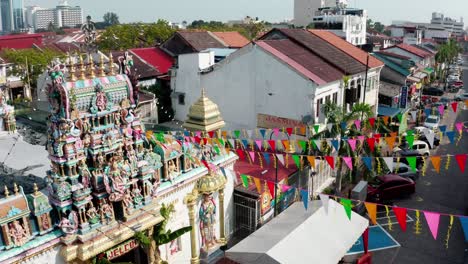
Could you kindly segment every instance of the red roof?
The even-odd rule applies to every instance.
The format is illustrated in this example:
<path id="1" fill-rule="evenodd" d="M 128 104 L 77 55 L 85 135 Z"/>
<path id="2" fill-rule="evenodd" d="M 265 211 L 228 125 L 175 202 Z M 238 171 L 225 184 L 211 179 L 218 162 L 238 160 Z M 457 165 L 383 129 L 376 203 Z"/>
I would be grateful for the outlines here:
<path id="1" fill-rule="evenodd" d="M 7 48 L 14 49 L 26 49 L 31 48 L 35 45 L 41 45 L 43 40 L 43 38 L 41 34 L 19 34 L 15 35 L 12 35 L 0 36 L 0 50 L 3 49 Z"/>
<path id="2" fill-rule="evenodd" d="M 416 55 L 419 57 L 424 58 L 432 56 L 430 53 L 418 48 L 407 44 L 402 43 L 395 46 L 397 47 L 411 53 Z"/>
<path id="3" fill-rule="evenodd" d="M 273 160 L 270 161 L 270 166 L 266 166 L 265 160 L 263 160 L 263 168 L 260 167 L 256 161 L 255 164 L 250 164 L 249 162 L 242 160 L 238 160 L 234 165 L 234 170 L 238 178 L 243 174 L 247 175 L 264 180 L 272 182 L 275 182 L 276 176 L 276 171 L 273 165 Z M 286 179 L 297 171 L 297 168 L 292 158 L 289 156 L 289 161 L 288 168 L 285 168 L 280 162 L 278 168 L 278 183 Z M 241 181 L 238 182 L 242 183 Z"/>
<path id="4" fill-rule="evenodd" d="M 221 39 L 228 47 L 233 48 L 241 48 L 251 42 L 237 31 L 232 31 L 230 32 L 212 32 L 215 36 Z"/>
<path id="5" fill-rule="evenodd" d="M 309 79 L 318 84 L 321 85 L 341 79 L 344 74 L 312 52 L 288 39 L 282 39 L 280 40 L 265 40 L 257 41 L 256 44 L 282 61 Z"/>
<path id="6" fill-rule="evenodd" d="M 154 67 L 162 74 L 166 74 L 172 66 L 174 62 L 173 58 L 157 47 L 153 47 L 151 48 L 139 48 L 131 49 L 131 51 L 143 60 L 149 64 Z"/>
<path id="7" fill-rule="evenodd" d="M 362 50 L 348 42 L 342 39 L 333 33 L 329 31 L 323 30 L 308 30 L 313 34 L 321 38 L 339 49 L 360 62 L 366 66 L 368 53 Z M 369 56 L 369 67 L 374 68 L 384 66 L 384 63 L 372 56 Z"/>

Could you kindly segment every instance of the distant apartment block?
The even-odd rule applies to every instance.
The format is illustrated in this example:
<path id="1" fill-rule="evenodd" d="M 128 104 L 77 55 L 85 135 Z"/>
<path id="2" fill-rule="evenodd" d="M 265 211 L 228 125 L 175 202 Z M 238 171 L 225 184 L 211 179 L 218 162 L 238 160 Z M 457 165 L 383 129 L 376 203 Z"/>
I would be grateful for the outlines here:
<path id="1" fill-rule="evenodd" d="M 77 6 L 73 7 L 69 5 L 66 1 L 62 1 L 56 8 L 50 9 L 42 9 L 36 10 L 33 16 L 34 24 L 34 29 L 47 29 L 51 22 L 55 26 L 60 28 L 63 27 L 73 28 L 78 26 L 82 24 L 83 20 L 83 12 L 81 7 Z"/>
<path id="2" fill-rule="evenodd" d="M 0 30 L 2 34 L 7 34 L 13 32 L 18 32 L 24 30 L 24 21 L 23 4 L 23 0 L 0 0 L 0 18 L 1 30 Z"/>
<path id="3" fill-rule="evenodd" d="M 433 12 L 432 15 L 431 24 L 435 25 L 439 25 L 443 26 L 446 30 L 452 33 L 453 35 L 458 36 L 462 36 L 464 33 L 464 25 L 463 18 L 462 18 L 458 21 L 449 17 L 445 17 L 442 13 Z"/>

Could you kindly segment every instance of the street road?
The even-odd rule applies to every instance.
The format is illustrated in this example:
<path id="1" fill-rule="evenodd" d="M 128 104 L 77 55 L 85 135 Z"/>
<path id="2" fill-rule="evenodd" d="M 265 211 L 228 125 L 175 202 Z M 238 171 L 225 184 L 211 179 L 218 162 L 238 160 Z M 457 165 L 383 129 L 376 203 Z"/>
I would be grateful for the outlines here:
<path id="1" fill-rule="evenodd" d="M 465 250 L 468 246 L 465 240 L 460 222 L 455 216 L 447 250 L 445 246 L 449 222 L 449 216 L 441 216 L 437 240 L 433 239 L 422 211 L 424 210 L 451 214 L 468 215 L 468 172 L 461 173 L 456 161 L 453 157 L 448 170 L 445 170 L 445 158 L 442 161 L 440 174 L 433 170 L 432 164 L 429 165 L 426 176 L 421 176 L 417 182 L 416 193 L 409 199 L 396 202 L 395 204 L 402 207 L 420 209 L 420 218 L 422 233 L 416 236 L 414 226 L 416 220 L 414 211 L 409 211 L 409 215 L 406 232 L 402 232 L 395 218 L 392 218 L 392 231 L 387 225 L 383 227 L 401 244 L 401 248 L 373 252 L 373 262 L 385 264 L 392 263 L 422 263 L 426 264 L 453 263 L 468 263 L 468 255 Z M 458 145 L 452 144 L 443 144 L 435 151 L 436 155 L 455 154 L 468 154 L 468 136 L 465 132 Z M 468 121 L 468 111 L 460 103 L 456 122 Z M 463 77 L 466 91 L 468 91 L 468 68 L 464 68 Z M 385 223 L 389 221 L 384 217 L 378 221 Z M 468 61 L 467 56 L 464 61 Z"/>

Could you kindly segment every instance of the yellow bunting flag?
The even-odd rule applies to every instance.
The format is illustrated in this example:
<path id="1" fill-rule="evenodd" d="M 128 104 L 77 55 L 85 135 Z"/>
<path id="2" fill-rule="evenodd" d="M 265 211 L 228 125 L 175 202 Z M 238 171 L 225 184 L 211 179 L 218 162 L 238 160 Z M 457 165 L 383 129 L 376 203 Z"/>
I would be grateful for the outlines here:
<path id="1" fill-rule="evenodd" d="M 259 194 L 262 194 L 261 185 L 260 179 L 255 177 L 254 178 L 253 177 L 254 181 L 256 187 Z"/>
<path id="2" fill-rule="evenodd" d="M 395 140 L 396 142 L 396 137 L 392 136 L 388 137 L 385 137 L 385 140 L 389 148 L 392 149 L 394 148 Z"/>
<path id="3" fill-rule="evenodd" d="M 312 168 L 315 170 L 316 165 L 315 162 L 315 156 L 307 156 L 307 158 Z"/>
<path id="4" fill-rule="evenodd" d="M 435 170 L 439 173 L 440 173 L 441 159 L 441 157 L 439 156 L 430 156 L 431 163 L 432 163 Z"/>
<path id="5" fill-rule="evenodd" d="M 372 223 L 372 224 L 376 225 L 377 224 L 376 219 L 377 204 L 373 203 L 371 203 L 365 202 L 365 206 L 367 210 L 369 217 Z"/>
<path id="6" fill-rule="evenodd" d="M 415 235 L 416 233 L 417 235 L 421 234 L 421 229 L 420 214 L 419 210 L 416 210 L 416 218 L 414 227 L 415 231 Z"/>

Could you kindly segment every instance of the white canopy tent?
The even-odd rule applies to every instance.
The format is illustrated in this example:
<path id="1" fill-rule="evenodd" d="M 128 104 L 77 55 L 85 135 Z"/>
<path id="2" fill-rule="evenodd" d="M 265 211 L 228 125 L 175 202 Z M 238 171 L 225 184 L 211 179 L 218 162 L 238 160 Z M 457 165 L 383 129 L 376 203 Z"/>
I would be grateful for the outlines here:
<path id="1" fill-rule="evenodd" d="M 236 262 L 243 264 L 253 263 L 257 264 L 266 263 L 274 263 L 293 264 L 308 263 L 337 264 L 368 227 L 368 220 L 353 212 L 350 221 L 342 205 L 330 199 L 327 215 L 319 200 L 310 202 L 306 211 L 301 202 L 297 202 L 271 221 L 230 249 L 226 253 L 226 257 Z"/>

